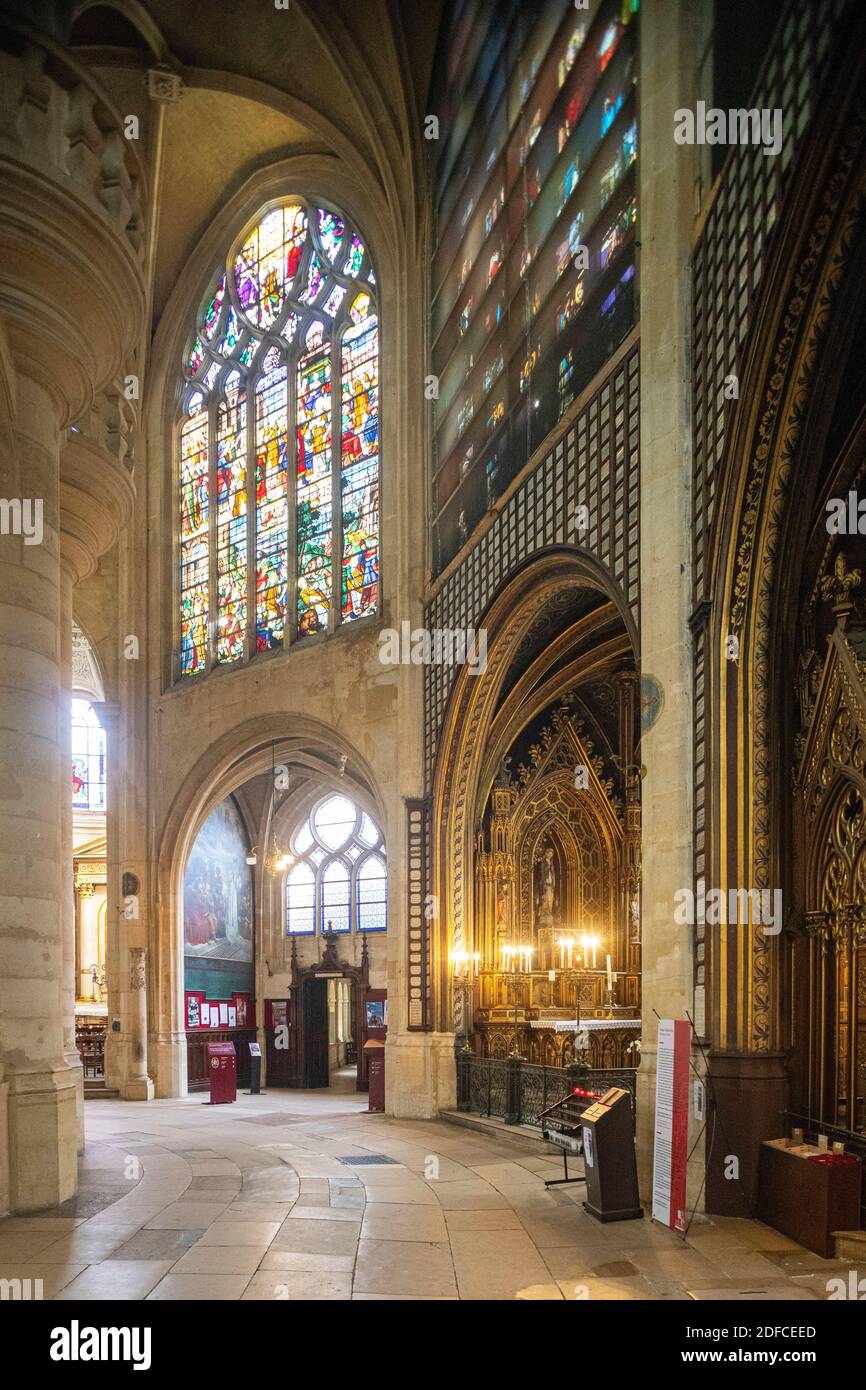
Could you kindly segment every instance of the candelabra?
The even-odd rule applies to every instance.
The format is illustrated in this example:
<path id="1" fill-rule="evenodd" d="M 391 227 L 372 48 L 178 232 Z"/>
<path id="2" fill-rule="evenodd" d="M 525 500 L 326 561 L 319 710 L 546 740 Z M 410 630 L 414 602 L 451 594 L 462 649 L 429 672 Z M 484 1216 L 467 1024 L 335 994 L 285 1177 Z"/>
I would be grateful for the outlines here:
<path id="1" fill-rule="evenodd" d="M 472 1009 L 472 995 L 473 987 L 471 981 L 479 975 L 480 956 L 477 952 L 473 954 L 463 951 L 450 952 L 450 959 L 456 1000 L 461 998 L 463 1005 L 463 1034 L 468 1035 L 471 1029 Z"/>
<path id="2" fill-rule="evenodd" d="M 513 978 L 512 989 L 514 996 L 514 1040 L 510 1056 L 521 1056 L 517 1043 L 518 1011 L 520 1006 L 518 996 L 518 977 L 527 974 L 531 974 L 532 964 L 533 946 L 515 945 L 507 945 L 502 947 L 503 963 L 503 973 Z"/>

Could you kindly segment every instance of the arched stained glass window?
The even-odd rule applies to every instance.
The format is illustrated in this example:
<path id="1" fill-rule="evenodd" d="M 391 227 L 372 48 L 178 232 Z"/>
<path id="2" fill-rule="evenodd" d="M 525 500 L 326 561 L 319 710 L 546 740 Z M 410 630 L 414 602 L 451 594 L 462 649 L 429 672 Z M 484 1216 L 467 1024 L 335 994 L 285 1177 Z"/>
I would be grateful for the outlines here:
<path id="1" fill-rule="evenodd" d="M 387 922 L 387 881 L 384 861 L 378 855 L 370 854 L 360 864 L 357 877 L 357 916 L 358 930 L 367 931 L 385 929 Z"/>
<path id="2" fill-rule="evenodd" d="M 348 867 L 341 860 L 333 860 L 325 868 L 322 875 L 322 922 L 328 930 L 344 932 L 350 930 L 350 876 Z"/>
<path id="3" fill-rule="evenodd" d="M 184 676 L 235 662 L 376 613 L 379 601 L 379 341 L 375 275 L 363 240 L 342 214 L 296 197 L 269 209 L 231 250 L 206 296 L 183 361 L 183 410 L 179 432 L 180 549 L 179 673 Z"/>
<path id="4" fill-rule="evenodd" d="M 74 697 L 71 702 L 72 783 L 73 808 L 77 810 L 106 812 L 106 736 L 90 701 Z"/>
<path id="5" fill-rule="evenodd" d="M 302 862 L 295 865 L 287 877 L 287 909 L 288 931 L 293 934 L 309 934 L 315 932 L 315 871 L 309 864 Z"/>
<path id="6" fill-rule="evenodd" d="M 296 862 L 286 877 L 287 934 L 311 934 L 318 931 L 351 932 L 383 931 L 387 926 L 387 874 L 382 835 L 376 823 L 346 796 L 328 795 L 314 806 L 311 813 L 295 831 L 290 844 Z"/>

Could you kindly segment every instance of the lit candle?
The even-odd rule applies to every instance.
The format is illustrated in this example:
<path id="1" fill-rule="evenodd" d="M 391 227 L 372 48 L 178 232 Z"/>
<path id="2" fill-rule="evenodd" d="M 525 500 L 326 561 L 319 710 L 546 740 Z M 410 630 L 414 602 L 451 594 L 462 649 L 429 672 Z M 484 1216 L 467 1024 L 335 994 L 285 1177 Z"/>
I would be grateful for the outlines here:
<path id="1" fill-rule="evenodd" d="M 480 953 L 476 952 L 474 956 L 474 973 L 477 978 L 479 974 Z"/>
<path id="2" fill-rule="evenodd" d="M 571 969 L 573 965 L 573 938 L 569 937 L 567 941 L 568 968 Z"/>
<path id="3" fill-rule="evenodd" d="M 560 953 L 560 969 L 565 969 L 565 939 L 561 937 L 559 941 Z"/>
<path id="4" fill-rule="evenodd" d="M 612 991 L 614 985 L 612 967 L 612 959 L 610 954 L 607 954 L 606 960 L 607 966 L 607 986 L 609 991 Z"/>

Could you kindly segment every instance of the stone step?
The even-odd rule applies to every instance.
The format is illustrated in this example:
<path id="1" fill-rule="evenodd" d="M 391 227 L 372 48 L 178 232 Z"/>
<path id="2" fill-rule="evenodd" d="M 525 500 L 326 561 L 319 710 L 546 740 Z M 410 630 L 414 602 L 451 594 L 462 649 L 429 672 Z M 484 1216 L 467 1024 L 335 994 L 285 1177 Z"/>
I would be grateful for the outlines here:
<path id="1" fill-rule="evenodd" d="M 84 1099 L 108 1099 L 117 1098 L 121 1095 L 118 1089 L 107 1089 L 101 1084 L 97 1085 L 86 1085 L 84 1089 Z"/>
<path id="2" fill-rule="evenodd" d="M 866 1265 L 866 1230 L 855 1230 L 833 1232 L 836 1259 L 849 1259 L 857 1263 Z"/>
<path id="3" fill-rule="evenodd" d="M 500 1119 L 493 1117 L 483 1117 L 479 1115 L 454 1109 L 440 1109 L 439 1116 L 442 1120 L 503 1140 L 518 1143 L 524 1148 L 528 1145 L 537 1147 L 541 1155 L 561 1155 L 562 1149 L 547 1143 L 538 1128 L 522 1125 L 508 1125 Z"/>

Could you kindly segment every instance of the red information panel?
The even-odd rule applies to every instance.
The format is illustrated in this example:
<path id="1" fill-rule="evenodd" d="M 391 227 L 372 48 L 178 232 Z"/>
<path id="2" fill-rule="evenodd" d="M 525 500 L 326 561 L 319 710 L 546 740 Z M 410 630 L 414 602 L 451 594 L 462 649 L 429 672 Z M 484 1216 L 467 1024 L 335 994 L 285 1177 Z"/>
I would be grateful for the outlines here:
<path id="1" fill-rule="evenodd" d="M 691 1038 L 691 1024 L 684 1020 L 659 1020 L 658 1031 L 653 1195 L 652 1215 L 654 1219 L 680 1232 L 685 1230 L 686 1208 L 686 1174 L 688 1131 L 689 1069 Z"/>
<path id="2" fill-rule="evenodd" d="M 215 1104 L 235 1102 L 237 1094 L 237 1065 L 234 1044 L 230 1042 L 216 1042 L 207 1045 L 211 1103 Z"/>

